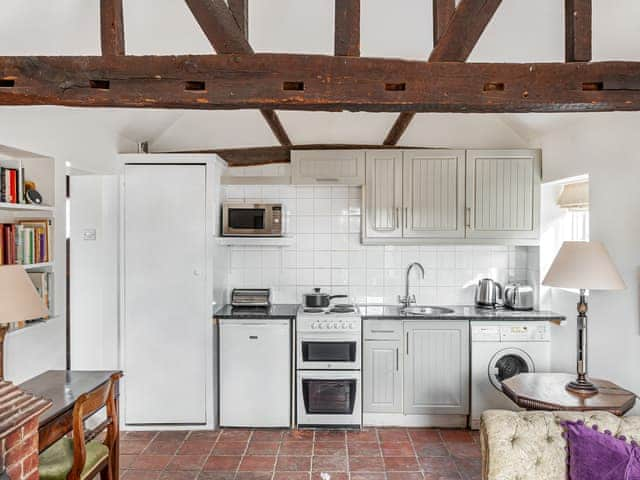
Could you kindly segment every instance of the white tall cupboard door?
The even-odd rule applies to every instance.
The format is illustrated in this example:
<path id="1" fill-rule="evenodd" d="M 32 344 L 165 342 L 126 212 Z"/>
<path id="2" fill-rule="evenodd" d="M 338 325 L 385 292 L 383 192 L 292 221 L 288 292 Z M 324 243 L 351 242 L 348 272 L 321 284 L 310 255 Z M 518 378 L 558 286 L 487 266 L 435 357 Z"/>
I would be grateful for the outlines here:
<path id="1" fill-rule="evenodd" d="M 329 185 L 333 184 L 352 185 L 363 185 L 365 178 L 365 152 L 361 150 L 305 150 L 297 151 L 293 150 L 291 154 L 292 184 L 308 184 Z"/>
<path id="2" fill-rule="evenodd" d="M 469 413 L 469 321 L 412 321 L 404 323 L 406 342 L 405 347 L 404 414 L 458 414 L 465 415 Z"/>
<path id="3" fill-rule="evenodd" d="M 467 150 L 467 195 L 468 221 L 467 238 L 488 238 L 537 239 L 539 234 L 540 187 L 541 175 L 541 158 L 539 150 Z"/>
<path id="4" fill-rule="evenodd" d="M 206 269 L 205 165 L 126 165 L 125 170 L 124 213 L 124 322 L 125 423 L 130 424 L 200 424 L 206 422 L 206 346 L 207 322 L 211 321 L 207 314 Z"/>
<path id="5" fill-rule="evenodd" d="M 402 152 L 393 150 L 366 151 L 366 176 L 365 193 L 364 238 L 402 238 L 401 210 L 402 206 Z"/>
<path id="6" fill-rule="evenodd" d="M 464 214 L 465 182 L 465 152 L 461 150 L 410 150 L 403 153 L 403 217 L 405 238 L 463 238 L 465 234 Z"/>
<path id="7" fill-rule="evenodd" d="M 402 375 L 401 340 L 368 340 L 364 341 L 363 374 L 363 412 L 368 413 L 402 413 Z"/>
<path id="8" fill-rule="evenodd" d="M 289 427 L 291 422 L 291 357 L 289 320 L 252 321 L 248 320 L 220 320 L 220 425 L 227 427 Z"/>

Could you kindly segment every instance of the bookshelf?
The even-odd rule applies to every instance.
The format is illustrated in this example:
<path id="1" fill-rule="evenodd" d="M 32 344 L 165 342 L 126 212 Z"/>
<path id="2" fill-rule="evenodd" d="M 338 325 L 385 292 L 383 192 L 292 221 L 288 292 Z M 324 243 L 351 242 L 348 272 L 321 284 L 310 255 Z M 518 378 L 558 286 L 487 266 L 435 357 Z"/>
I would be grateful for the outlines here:
<path id="1" fill-rule="evenodd" d="M 55 160 L 51 158 L 0 145 L 0 264 L 18 263 L 23 265 L 39 292 L 47 296 L 50 313 L 48 319 L 55 317 L 56 313 L 54 298 L 55 260 Z M 31 204 L 27 202 L 24 194 L 27 181 L 42 195 L 42 204 Z M 47 320 L 36 320 L 15 329 L 22 330 L 26 327 L 35 326 Z"/>

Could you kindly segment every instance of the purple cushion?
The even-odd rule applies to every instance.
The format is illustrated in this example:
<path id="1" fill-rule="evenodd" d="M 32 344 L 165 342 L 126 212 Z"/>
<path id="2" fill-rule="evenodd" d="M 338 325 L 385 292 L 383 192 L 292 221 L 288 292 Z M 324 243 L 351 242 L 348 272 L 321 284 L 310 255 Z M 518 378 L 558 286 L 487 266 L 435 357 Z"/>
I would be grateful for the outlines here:
<path id="1" fill-rule="evenodd" d="M 603 433 L 597 431 L 597 425 L 590 428 L 585 426 L 583 422 L 568 422 L 562 422 L 566 430 L 564 435 L 568 444 L 568 452 L 569 476 L 570 480 L 590 480 L 594 479 L 607 480 L 640 480 L 640 448 L 636 443 L 627 444 L 624 437 L 616 438 L 608 430 Z"/>

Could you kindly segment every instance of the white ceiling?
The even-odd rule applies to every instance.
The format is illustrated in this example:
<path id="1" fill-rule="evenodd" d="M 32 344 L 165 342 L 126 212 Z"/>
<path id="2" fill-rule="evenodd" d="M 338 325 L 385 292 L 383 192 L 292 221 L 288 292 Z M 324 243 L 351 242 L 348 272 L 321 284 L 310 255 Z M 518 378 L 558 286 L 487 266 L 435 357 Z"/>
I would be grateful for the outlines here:
<path id="1" fill-rule="evenodd" d="M 81 113 L 96 125 L 132 141 L 151 140 L 154 149 L 175 150 L 272 145 L 278 143 L 257 111 L 188 111 L 104 109 Z M 99 55 L 99 0 L 3 0 L 3 13 L 0 19 L 0 55 Z M 562 61 L 564 49 L 563 0 L 505 0 L 472 53 L 470 62 L 499 62 Z M 420 146 L 504 146 L 525 144 L 545 132 L 585 118 L 580 114 L 472 115 L 422 114 L 415 117 L 400 144 Z M 333 30 L 334 0 L 249 0 L 249 40 L 256 52 L 285 52 L 331 54 L 333 50 Z M 431 0 L 361 0 L 361 52 L 363 56 L 394 57 L 413 59 L 427 58 L 432 46 Z M 182 0 L 124 0 L 127 54 L 206 54 L 214 51 Z M 294 143 L 381 143 L 397 115 L 382 113 L 285 112 L 279 112 L 283 123 Z M 626 59 L 640 61 L 640 0 L 593 0 L 594 60 Z"/>

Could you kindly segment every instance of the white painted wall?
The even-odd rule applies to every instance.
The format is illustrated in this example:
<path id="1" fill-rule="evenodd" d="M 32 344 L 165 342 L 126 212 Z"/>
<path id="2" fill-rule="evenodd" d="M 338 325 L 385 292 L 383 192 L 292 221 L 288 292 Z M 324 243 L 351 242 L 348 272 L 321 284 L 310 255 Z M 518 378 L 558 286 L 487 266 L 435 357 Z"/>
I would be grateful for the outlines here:
<path id="1" fill-rule="evenodd" d="M 70 276 L 71 342 L 71 368 L 81 370 L 101 370 L 116 369 L 118 365 L 118 292 L 119 177 L 115 175 L 77 175 L 71 177 L 71 203 L 70 214 L 71 236 Z M 95 231 L 95 240 L 85 239 L 85 233 Z"/>
<path id="2" fill-rule="evenodd" d="M 595 377 L 607 378 L 640 393 L 640 378 L 637 367 L 640 363 L 640 320 L 639 297 L 640 257 L 640 191 L 637 184 L 640 177 L 640 161 L 638 157 L 637 136 L 640 125 L 640 115 L 636 113 L 592 114 L 579 123 L 544 135 L 537 142 L 543 150 L 543 174 L 545 182 L 585 174 L 589 174 L 590 192 L 590 239 L 604 242 L 627 285 L 627 289 L 619 292 L 592 291 L 589 300 L 589 336 L 590 372 Z M 566 315 L 569 320 L 566 326 L 556 332 L 554 340 L 554 367 L 559 370 L 575 371 L 575 312 L 576 295 L 554 290 L 551 302 L 552 308 Z M 640 413 L 640 408 L 636 407 L 635 413 Z"/>

